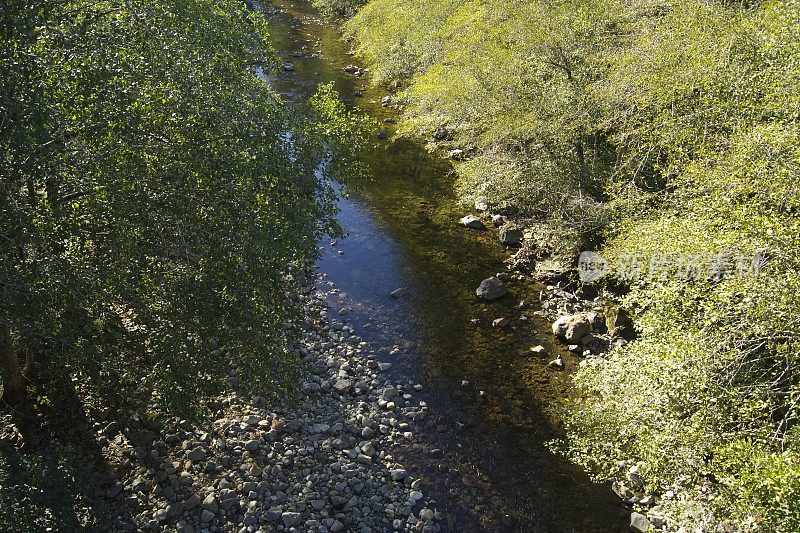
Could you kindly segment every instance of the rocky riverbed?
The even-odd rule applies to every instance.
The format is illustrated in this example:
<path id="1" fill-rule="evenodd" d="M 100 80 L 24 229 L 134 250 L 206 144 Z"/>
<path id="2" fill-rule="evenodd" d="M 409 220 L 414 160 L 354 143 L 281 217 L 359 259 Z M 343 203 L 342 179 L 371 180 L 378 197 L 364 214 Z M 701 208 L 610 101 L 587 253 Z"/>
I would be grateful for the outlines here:
<path id="1" fill-rule="evenodd" d="M 99 430 L 107 443 L 106 453 L 121 460 L 126 474 L 109 488 L 106 495 L 124 509 L 139 511 L 116 524 L 116 530 L 241 531 L 439 531 L 436 502 L 426 497 L 423 482 L 393 457 L 395 448 L 411 446 L 415 438 L 415 422 L 425 417 L 429 408 L 413 396 L 422 386 L 407 379 L 388 379 L 384 373 L 390 367 L 345 323 L 331 318 L 316 294 L 309 292 L 301 296 L 309 316 L 296 351 L 307 366 L 300 400 L 267 407 L 263 398 L 228 397 L 222 400 L 223 408 L 205 424 L 197 426 L 175 419 L 158 423 L 146 422 L 128 437 L 113 422 Z"/>

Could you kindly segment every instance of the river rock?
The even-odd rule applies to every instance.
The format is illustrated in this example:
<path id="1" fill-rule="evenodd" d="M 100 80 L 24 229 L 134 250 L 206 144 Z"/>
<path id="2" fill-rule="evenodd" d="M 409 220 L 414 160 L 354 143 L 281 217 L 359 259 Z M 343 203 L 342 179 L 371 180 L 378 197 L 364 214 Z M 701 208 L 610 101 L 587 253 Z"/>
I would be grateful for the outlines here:
<path id="1" fill-rule="evenodd" d="M 482 222 L 480 218 L 474 215 L 468 215 L 460 219 L 459 223 L 464 226 L 473 229 L 484 229 L 485 227 L 484 223 Z"/>
<path id="2" fill-rule="evenodd" d="M 238 503 L 238 498 L 237 494 L 234 490 L 230 489 L 222 489 L 219 494 L 219 505 L 222 509 L 229 510 L 233 509 Z"/>
<path id="3" fill-rule="evenodd" d="M 180 516 L 184 511 L 184 506 L 183 502 L 176 502 L 167 506 L 166 510 L 167 516 L 172 518 Z"/>
<path id="4" fill-rule="evenodd" d="M 202 461 L 206 457 L 207 451 L 202 447 L 199 446 L 188 452 L 187 457 L 190 460 L 194 462 Z"/>
<path id="5" fill-rule="evenodd" d="M 565 368 L 565 364 L 563 359 L 561 355 L 559 355 L 547 365 L 549 366 L 549 367 L 557 369 L 563 369 Z"/>
<path id="6" fill-rule="evenodd" d="M 391 296 L 396 299 L 398 299 L 404 296 L 408 293 L 408 289 L 401 287 L 391 292 Z"/>
<path id="7" fill-rule="evenodd" d="M 502 215 L 498 214 L 494 214 L 490 217 L 492 222 L 495 227 L 499 227 L 503 225 L 505 223 L 505 219 Z"/>
<path id="8" fill-rule="evenodd" d="M 488 301 L 493 301 L 505 296 L 508 292 L 507 288 L 501 280 L 496 277 L 491 277 L 482 281 L 480 285 L 476 290 L 476 294 L 478 298 Z"/>
<path id="9" fill-rule="evenodd" d="M 523 233 L 522 229 L 514 226 L 505 226 L 500 229 L 499 239 L 502 244 L 511 246 L 520 244 L 523 238 Z"/>
<path id="10" fill-rule="evenodd" d="M 300 513 L 294 512 L 285 512 L 281 514 L 281 519 L 285 527 L 291 527 L 296 525 L 300 522 L 301 518 Z"/>
<path id="11" fill-rule="evenodd" d="M 503 328 L 507 326 L 508 324 L 508 319 L 503 317 L 495 319 L 492 323 L 492 327 L 499 328 Z"/>
<path id="12" fill-rule="evenodd" d="M 330 498 L 331 504 L 334 510 L 341 510 L 345 509 L 348 503 L 348 498 L 336 495 L 332 495 Z"/>
<path id="13" fill-rule="evenodd" d="M 391 478 L 395 481 L 400 481 L 404 480 L 407 476 L 407 471 L 403 469 L 394 469 L 390 471 Z"/>
<path id="14" fill-rule="evenodd" d="M 186 510 L 190 510 L 198 506 L 201 502 L 201 498 L 197 494 L 193 494 L 184 502 L 184 506 Z"/>
<path id="15" fill-rule="evenodd" d="M 202 508 L 211 512 L 211 513 L 215 513 L 219 511 L 219 506 L 218 502 L 216 498 L 213 494 L 208 494 L 202 502 Z"/>
<path id="16" fill-rule="evenodd" d="M 352 381 L 344 379 L 339 379 L 334 383 L 333 387 L 337 392 L 341 393 L 345 393 L 349 391 L 352 386 Z"/>
<path id="17" fill-rule="evenodd" d="M 565 340 L 571 344 L 579 344 L 582 338 L 590 333 L 590 326 L 588 320 L 580 314 L 563 316 L 554 322 L 552 328 L 553 334 Z"/>
<path id="18" fill-rule="evenodd" d="M 488 207 L 488 202 L 486 198 L 481 197 L 475 200 L 474 205 L 475 209 L 480 212 L 484 212 L 488 210 L 489 206 Z"/>
<path id="19" fill-rule="evenodd" d="M 538 345 L 533 347 L 529 350 L 536 355 L 546 355 L 547 353 L 546 349 L 542 346 Z"/>
<path id="20" fill-rule="evenodd" d="M 646 533 L 652 530 L 652 526 L 649 520 L 643 515 L 637 512 L 632 512 L 630 519 L 630 531 L 637 533 Z"/>

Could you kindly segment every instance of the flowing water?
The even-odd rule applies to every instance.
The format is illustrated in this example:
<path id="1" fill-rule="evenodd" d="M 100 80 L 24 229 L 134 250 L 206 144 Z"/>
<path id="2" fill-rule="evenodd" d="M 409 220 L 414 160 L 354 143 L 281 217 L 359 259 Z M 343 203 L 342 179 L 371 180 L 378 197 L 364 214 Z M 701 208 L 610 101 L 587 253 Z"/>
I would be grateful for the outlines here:
<path id="1" fill-rule="evenodd" d="M 537 304 L 540 287 L 529 281 L 509 280 L 510 295 L 492 304 L 478 302 L 474 292 L 481 280 L 504 270 L 503 261 L 513 252 L 500 245 L 496 232 L 471 230 L 458 226 L 457 220 L 469 211 L 459 205 L 452 188 L 453 177 L 448 163 L 413 141 L 393 139 L 391 124 L 386 125 L 389 136 L 364 156 L 369 175 L 347 184 L 339 219 L 348 236 L 336 242 L 324 242 L 319 268 L 325 279 L 318 288 L 325 293 L 333 315 L 344 309 L 344 319 L 393 365 L 390 372 L 406 375 L 425 386 L 416 396 L 430 406 L 430 417 L 415 426 L 416 440 L 399 460 L 423 480 L 423 493 L 435 499 L 447 531 L 623 531 L 625 512 L 608 486 L 593 485 L 585 474 L 549 449 L 547 442 L 560 436 L 559 420 L 569 391 L 567 375 L 547 368 L 547 362 L 563 350 L 549 334 L 549 325 L 532 315 L 535 308 L 520 306 L 521 301 Z M 386 90 L 370 87 L 367 79 L 347 74 L 343 68 L 354 61 L 334 22 L 326 22 L 304 2 L 277 1 L 266 4 L 275 48 L 295 69 L 271 80 L 288 101 L 305 98 L 321 83 L 333 82 L 346 104 L 383 121 L 397 113 L 380 105 Z M 530 352 L 531 345 L 544 344 L 551 356 L 539 356 Z M 492 321 L 502 316 L 511 322 L 508 328 L 492 328 Z M 401 286 L 409 292 L 395 300 L 390 293 Z M 569 365 L 577 362 L 568 354 L 563 354 Z"/>

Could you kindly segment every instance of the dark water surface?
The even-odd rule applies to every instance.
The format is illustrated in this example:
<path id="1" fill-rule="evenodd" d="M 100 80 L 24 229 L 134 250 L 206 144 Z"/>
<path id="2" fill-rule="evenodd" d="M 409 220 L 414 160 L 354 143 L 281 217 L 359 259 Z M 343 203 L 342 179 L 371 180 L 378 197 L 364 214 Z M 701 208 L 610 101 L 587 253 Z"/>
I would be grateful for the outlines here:
<path id="1" fill-rule="evenodd" d="M 332 315 L 347 308 L 345 319 L 393 365 L 391 372 L 406 375 L 425 386 L 415 397 L 427 402 L 431 413 L 425 421 L 415 424 L 416 442 L 400 459 L 413 475 L 423 478 L 422 492 L 436 500 L 438 509 L 446 516 L 445 529 L 451 531 L 626 531 L 623 509 L 609 487 L 593 485 L 585 474 L 548 449 L 546 442 L 560 435 L 558 423 L 569 388 L 566 375 L 546 368 L 552 356 L 532 355 L 530 347 L 540 343 L 553 353 L 561 349 L 549 333 L 549 325 L 532 315 L 536 308 L 520 308 L 521 300 L 538 305 L 539 286 L 529 281 L 509 281 L 510 295 L 492 305 L 479 302 L 474 293 L 481 280 L 505 269 L 502 261 L 512 253 L 500 244 L 495 231 L 474 231 L 456 225 L 459 218 L 468 212 L 456 202 L 450 165 L 412 141 L 393 139 L 388 125 L 389 141 L 376 141 L 377 147 L 365 156 L 371 175 L 347 185 L 347 196 L 341 200 L 340 222 L 349 236 L 335 243 L 323 242 L 324 253 L 318 265 L 326 280 L 319 288 L 326 292 Z M 266 4 L 276 50 L 295 68 L 272 81 L 288 101 L 306 97 L 321 83 L 333 82 L 347 104 L 382 120 L 397 114 L 379 104 L 386 91 L 369 87 L 368 80 L 344 73 L 344 67 L 355 62 L 335 25 L 322 20 L 305 2 L 278 1 Z M 511 321 L 508 329 L 492 328 L 491 321 L 502 316 Z M 401 286 L 409 293 L 395 300 L 390 293 Z M 434 449 L 444 450 L 444 457 L 430 452 Z M 565 353 L 568 362 L 575 365 L 575 359 Z"/>

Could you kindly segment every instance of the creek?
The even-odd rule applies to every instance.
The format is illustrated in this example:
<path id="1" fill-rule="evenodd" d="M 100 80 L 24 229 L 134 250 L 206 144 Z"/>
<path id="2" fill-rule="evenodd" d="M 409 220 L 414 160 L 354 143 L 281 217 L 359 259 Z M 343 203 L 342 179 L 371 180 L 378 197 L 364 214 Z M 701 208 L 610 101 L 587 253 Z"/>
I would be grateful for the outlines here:
<path id="1" fill-rule="evenodd" d="M 341 188 L 339 222 L 348 235 L 342 240 L 321 242 L 322 254 L 318 267 L 323 277 L 317 288 L 325 296 L 332 316 L 348 323 L 381 354 L 381 361 L 393 363 L 390 372 L 408 375 L 425 386 L 418 396 L 430 406 L 430 416 L 416 425 L 416 441 L 399 459 L 424 480 L 424 492 L 435 499 L 448 531 L 625 531 L 627 513 L 609 486 L 594 484 L 581 470 L 551 450 L 547 443 L 562 436 L 560 423 L 570 390 L 568 374 L 546 367 L 556 353 L 575 361 L 552 336 L 549 323 L 533 314 L 538 309 L 541 286 L 528 279 L 509 279 L 509 295 L 494 303 L 481 303 L 474 293 L 481 280 L 507 270 L 502 262 L 514 252 L 500 244 L 495 230 L 475 231 L 458 225 L 458 219 L 470 212 L 458 203 L 453 187 L 454 176 L 448 162 L 412 140 L 394 138 L 395 110 L 380 105 L 388 91 L 370 86 L 367 76 L 348 75 L 344 68 L 355 61 L 335 22 L 323 20 L 307 3 L 278 0 L 265 6 L 275 47 L 290 70 L 270 80 L 287 101 L 300 101 L 312 94 L 318 84 L 332 82 L 347 106 L 371 115 L 385 126 L 388 139 L 375 141 L 376 147 L 363 156 L 369 171 Z M 550 356 L 536 355 L 529 350 L 533 345 L 545 345 Z M 508 327 L 491 327 L 496 318 L 507 318 Z M 403 287 L 408 293 L 396 299 L 390 293 Z"/>

